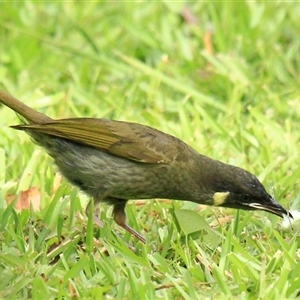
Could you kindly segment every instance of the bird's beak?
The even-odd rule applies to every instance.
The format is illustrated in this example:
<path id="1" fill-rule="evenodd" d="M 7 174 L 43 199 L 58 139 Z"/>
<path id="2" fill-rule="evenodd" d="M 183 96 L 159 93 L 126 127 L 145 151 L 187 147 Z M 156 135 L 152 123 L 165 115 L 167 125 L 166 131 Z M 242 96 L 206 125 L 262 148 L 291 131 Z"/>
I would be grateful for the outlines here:
<path id="1" fill-rule="evenodd" d="M 260 203 L 249 203 L 248 206 L 254 209 L 266 211 L 281 217 L 283 218 L 284 216 L 285 215 L 293 219 L 293 217 L 290 212 L 289 212 L 285 209 L 278 203 L 273 199 L 271 198 L 269 203 L 265 205 Z"/>

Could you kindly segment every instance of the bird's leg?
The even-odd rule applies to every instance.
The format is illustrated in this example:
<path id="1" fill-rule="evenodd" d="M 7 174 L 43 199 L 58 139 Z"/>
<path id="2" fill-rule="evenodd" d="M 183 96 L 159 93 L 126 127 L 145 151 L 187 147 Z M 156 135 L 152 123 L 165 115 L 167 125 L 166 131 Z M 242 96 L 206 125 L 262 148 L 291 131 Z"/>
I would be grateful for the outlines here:
<path id="1" fill-rule="evenodd" d="M 134 236 L 143 243 L 145 244 L 146 242 L 145 238 L 140 234 L 128 225 L 126 223 L 126 218 L 125 209 L 126 201 L 122 202 L 120 202 L 116 204 L 114 204 L 113 210 L 113 214 L 114 220 L 116 223 Z"/>
<path id="2" fill-rule="evenodd" d="M 100 220 L 98 214 L 99 216 L 99 208 L 97 204 L 100 202 L 95 200 L 94 203 L 95 206 L 95 204 L 97 205 L 96 208 L 94 205 L 93 215 L 93 220 L 94 224 L 95 224 L 101 228 L 105 227 L 104 226 L 104 223 Z M 90 211 L 92 202 L 92 200 L 91 199 L 87 206 L 85 211 L 87 216 L 89 216 Z"/>
<path id="3" fill-rule="evenodd" d="M 93 220 L 94 224 L 95 224 L 101 228 L 105 227 L 104 226 L 104 224 L 99 218 L 99 205 L 98 207 L 99 201 L 100 203 L 99 199 L 95 199 L 94 197 L 94 204 L 98 205 L 96 207 L 94 205 L 93 216 Z M 115 233 L 120 239 L 124 241 L 127 246 L 131 251 L 135 252 L 135 247 L 134 247 L 125 241 L 124 240 L 118 233 Z M 89 216 L 92 203 L 92 199 L 88 204 L 85 211 L 87 216 Z M 123 212 L 124 210 L 124 209 L 126 202 L 124 203 Z M 125 212 L 124 213 L 125 215 Z M 125 217 L 126 219 L 126 216 Z"/>

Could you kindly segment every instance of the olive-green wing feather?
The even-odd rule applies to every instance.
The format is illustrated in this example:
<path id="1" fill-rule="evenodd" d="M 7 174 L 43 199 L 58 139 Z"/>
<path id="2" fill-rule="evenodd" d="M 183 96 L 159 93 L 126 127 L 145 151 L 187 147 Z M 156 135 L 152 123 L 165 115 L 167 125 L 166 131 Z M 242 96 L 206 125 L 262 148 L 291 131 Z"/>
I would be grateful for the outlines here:
<path id="1" fill-rule="evenodd" d="M 75 119 L 68 119 L 56 120 L 42 124 L 31 124 L 11 126 L 16 129 L 32 131 L 43 133 L 67 139 L 99 149 L 120 157 L 144 163 L 158 163 L 167 164 L 175 160 L 186 145 L 174 137 L 163 133 L 155 129 L 138 124 L 126 122 L 87 118 L 77 118 Z"/>

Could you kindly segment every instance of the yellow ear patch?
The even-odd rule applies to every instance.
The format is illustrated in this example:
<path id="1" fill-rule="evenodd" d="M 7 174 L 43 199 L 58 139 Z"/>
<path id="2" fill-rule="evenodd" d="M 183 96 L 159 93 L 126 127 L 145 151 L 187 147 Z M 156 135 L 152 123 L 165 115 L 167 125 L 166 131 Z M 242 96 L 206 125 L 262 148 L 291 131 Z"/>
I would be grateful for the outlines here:
<path id="1" fill-rule="evenodd" d="M 216 192 L 215 194 L 214 192 L 213 199 L 213 205 L 216 206 L 220 206 L 225 203 L 226 198 L 227 198 L 230 193 L 231 192 Z"/>

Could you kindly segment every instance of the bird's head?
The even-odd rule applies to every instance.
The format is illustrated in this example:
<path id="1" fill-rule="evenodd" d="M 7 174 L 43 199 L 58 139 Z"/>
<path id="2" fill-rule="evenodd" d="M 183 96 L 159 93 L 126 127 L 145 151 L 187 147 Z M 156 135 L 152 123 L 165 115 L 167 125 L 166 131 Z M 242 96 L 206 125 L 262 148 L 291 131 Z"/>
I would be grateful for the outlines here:
<path id="1" fill-rule="evenodd" d="M 243 169 L 233 166 L 217 162 L 216 167 L 216 172 L 214 172 L 214 179 L 212 188 L 214 192 L 212 196 L 213 205 L 231 208 L 247 210 L 261 210 L 266 211 L 281 217 L 285 215 L 290 216 L 289 212 L 284 208 L 269 195 L 262 184 L 253 174 Z"/>

